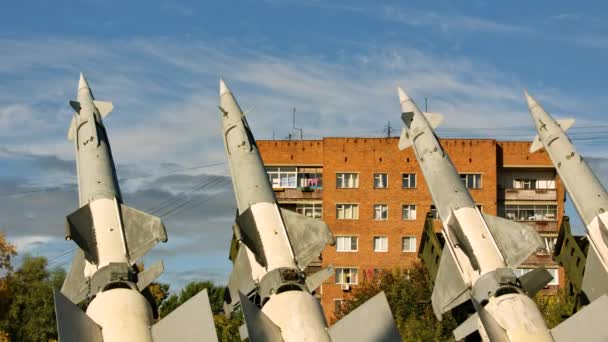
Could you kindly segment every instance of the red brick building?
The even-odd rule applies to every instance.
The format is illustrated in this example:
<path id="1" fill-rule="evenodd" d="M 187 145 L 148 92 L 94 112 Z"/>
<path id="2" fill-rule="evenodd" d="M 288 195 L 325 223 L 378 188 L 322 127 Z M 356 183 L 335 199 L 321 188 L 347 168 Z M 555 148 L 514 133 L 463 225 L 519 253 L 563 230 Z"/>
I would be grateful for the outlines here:
<path id="1" fill-rule="evenodd" d="M 320 291 L 322 305 L 328 318 L 332 318 L 336 302 L 341 300 L 351 288 L 371 277 L 380 269 L 408 268 L 416 259 L 427 212 L 434 210 L 425 181 L 412 149 L 398 151 L 396 138 L 359 138 L 325 138 L 321 140 L 283 141 L 257 141 L 258 145 L 278 200 L 281 206 L 315 218 L 322 218 L 329 226 L 337 240 L 336 246 L 328 246 L 322 253 L 321 262 L 311 268 L 333 265 L 337 272 L 323 284 Z M 521 267 L 520 273 L 543 264 L 555 275 L 554 286 L 564 283 L 563 274 L 552 260 L 551 254 L 564 210 L 564 189 L 548 156 L 544 152 L 528 153 L 530 142 L 497 141 L 490 139 L 442 139 L 441 143 L 460 173 L 472 196 L 483 212 L 529 223 L 537 229 L 546 242 L 545 248 L 529 258 Z"/>

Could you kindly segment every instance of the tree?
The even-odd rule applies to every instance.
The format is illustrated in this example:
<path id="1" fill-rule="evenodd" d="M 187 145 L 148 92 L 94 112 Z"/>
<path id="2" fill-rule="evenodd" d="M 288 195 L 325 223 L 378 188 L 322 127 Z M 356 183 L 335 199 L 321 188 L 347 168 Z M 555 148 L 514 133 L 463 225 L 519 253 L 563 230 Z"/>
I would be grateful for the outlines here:
<path id="1" fill-rule="evenodd" d="M 53 287 L 60 287 L 65 277 L 65 271 L 59 267 L 49 272 L 46 268 L 48 263 L 44 257 L 37 257 L 25 256 L 19 269 L 6 279 L 10 293 L 10 298 L 7 306 L 6 317 L 0 323 L 0 328 L 7 333 L 13 341 L 48 341 L 52 339 L 57 339 L 56 323 L 54 311 L 54 304 L 52 292 Z"/>
<path id="2" fill-rule="evenodd" d="M 445 314 L 441 322 L 436 319 L 430 302 L 431 294 L 430 278 L 428 273 L 420 262 L 416 262 L 408 271 L 397 270 L 390 272 L 385 270 L 372 279 L 364 282 L 355 288 L 348 298 L 342 302 L 335 315 L 335 322 L 381 291 L 385 292 L 395 321 L 404 341 L 443 341 L 452 337 L 452 331 L 458 326 L 450 314 Z"/>
<path id="3" fill-rule="evenodd" d="M 560 290 L 555 293 L 540 292 L 533 298 L 542 314 L 547 326 L 551 329 L 559 324 L 571 314 L 574 305 L 573 298 L 567 295 L 566 290 Z"/>
<path id="4" fill-rule="evenodd" d="M 8 309 L 10 301 L 10 293 L 8 283 L 8 279 L 11 275 L 12 269 L 11 259 L 17 254 L 15 246 L 11 244 L 7 241 L 3 232 L 0 232 L 0 322 L 5 321 L 8 313 Z M 0 342 L 7 338 L 6 332 L 2 330 L 2 326 L 0 323 Z"/>

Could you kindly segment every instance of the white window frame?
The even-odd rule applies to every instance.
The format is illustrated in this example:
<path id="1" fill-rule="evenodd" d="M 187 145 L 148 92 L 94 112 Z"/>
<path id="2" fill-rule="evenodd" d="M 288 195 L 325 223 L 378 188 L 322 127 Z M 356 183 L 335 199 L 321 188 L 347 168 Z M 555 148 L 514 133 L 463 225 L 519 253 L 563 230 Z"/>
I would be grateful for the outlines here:
<path id="1" fill-rule="evenodd" d="M 402 220 L 406 220 L 408 221 L 412 220 L 416 220 L 417 215 L 416 210 L 416 205 L 414 204 L 403 204 L 402 207 Z M 407 212 L 409 213 L 407 219 L 405 213 L 407 207 Z"/>
<path id="2" fill-rule="evenodd" d="M 266 172 L 269 178 L 269 180 L 273 188 L 297 188 L 298 184 L 298 174 L 296 166 L 276 166 L 266 165 Z M 281 168 L 285 169 L 287 170 L 281 170 Z"/>
<path id="3" fill-rule="evenodd" d="M 416 173 L 402 173 L 402 188 L 405 189 L 415 189 L 417 186 L 417 177 Z M 404 186 L 404 180 L 407 176 L 408 180 L 408 187 Z M 412 185 L 413 182 L 413 187 Z"/>
<path id="4" fill-rule="evenodd" d="M 311 203 L 308 202 L 304 203 L 296 203 L 296 206 L 295 211 L 300 214 L 314 219 L 322 219 L 323 213 L 323 211 L 322 202 L 315 203 Z"/>
<path id="5" fill-rule="evenodd" d="M 373 214 L 374 220 L 379 221 L 384 221 L 388 220 L 388 206 L 387 204 L 383 204 L 379 203 L 381 204 L 374 204 L 373 206 L 374 212 Z"/>
<path id="6" fill-rule="evenodd" d="M 358 283 L 358 268 L 356 267 L 336 267 L 335 270 L 335 284 L 340 285 L 357 285 Z M 350 279 L 350 281 L 345 281 L 345 272 L 348 271 Z"/>
<path id="7" fill-rule="evenodd" d="M 336 236 L 336 251 L 339 252 L 358 252 L 358 236 Z M 355 241 L 356 248 L 352 250 L 353 240 Z"/>
<path id="8" fill-rule="evenodd" d="M 339 172 L 337 173 L 336 174 L 336 189 L 340 189 L 359 188 L 359 173 L 353 172 Z"/>
<path id="9" fill-rule="evenodd" d="M 431 204 L 429 211 L 432 215 L 433 219 L 440 219 L 439 212 L 435 205 Z M 434 215 L 433 213 L 434 211 Z"/>
<path id="10" fill-rule="evenodd" d="M 359 205 L 355 203 L 336 203 L 336 219 L 339 220 L 357 220 L 359 217 Z M 347 210 L 350 210 L 350 217 L 347 217 L 346 212 L 347 214 Z M 342 215 L 339 214 L 342 209 Z"/>
<path id="11" fill-rule="evenodd" d="M 416 253 L 417 251 L 417 237 L 415 236 L 403 236 L 402 239 L 402 252 L 412 253 Z M 405 243 L 406 240 L 409 240 L 409 247 L 406 248 Z"/>
<path id="12" fill-rule="evenodd" d="M 389 245 L 388 236 L 374 236 L 373 239 L 373 246 L 374 252 L 388 252 Z M 379 243 L 376 242 L 378 241 Z"/>
<path id="13" fill-rule="evenodd" d="M 384 189 L 388 188 L 388 173 L 374 173 L 374 189 Z"/>
<path id="14" fill-rule="evenodd" d="M 467 189 L 482 189 L 483 179 L 483 174 L 481 173 L 460 173 L 461 180 L 462 180 L 464 184 Z M 479 178 L 476 177 L 479 176 Z"/>
<path id="15" fill-rule="evenodd" d="M 557 221 L 557 204 L 536 204 L 532 205 L 514 204 L 505 204 L 504 207 L 505 218 L 517 221 Z"/>

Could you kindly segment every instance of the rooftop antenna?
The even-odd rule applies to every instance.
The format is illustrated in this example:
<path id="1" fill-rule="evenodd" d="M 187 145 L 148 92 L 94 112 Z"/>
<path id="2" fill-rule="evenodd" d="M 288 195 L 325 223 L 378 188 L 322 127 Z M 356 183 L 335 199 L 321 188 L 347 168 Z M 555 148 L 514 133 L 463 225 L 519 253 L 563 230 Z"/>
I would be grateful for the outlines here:
<path id="1" fill-rule="evenodd" d="M 299 130 L 300 132 L 300 140 L 303 140 L 303 129 L 301 128 L 297 128 L 295 125 L 296 113 L 296 109 L 294 106 L 293 111 L 293 127 L 291 127 L 295 130 Z"/>

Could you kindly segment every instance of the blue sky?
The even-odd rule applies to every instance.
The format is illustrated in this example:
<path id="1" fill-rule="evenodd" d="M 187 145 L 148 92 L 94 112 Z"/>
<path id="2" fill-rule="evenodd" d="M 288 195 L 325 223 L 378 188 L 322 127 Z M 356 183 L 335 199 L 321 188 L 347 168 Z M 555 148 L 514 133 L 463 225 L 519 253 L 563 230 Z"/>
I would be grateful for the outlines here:
<path id="1" fill-rule="evenodd" d="M 64 216 L 77 208 L 73 146 L 65 139 L 71 111 L 66 102 L 75 97 L 79 71 L 85 73 L 97 99 L 113 101 L 116 110 L 105 120 L 127 204 L 164 215 L 170 240 L 146 257 L 146 263 L 164 257 L 167 271 L 162 279 L 177 288 L 192 279 L 210 279 L 224 283 L 231 269 L 227 257 L 234 202 L 219 136 L 218 101 L 218 77 L 225 77 L 245 110 L 257 138 L 286 137 L 290 131 L 292 108 L 297 108 L 297 121 L 308 138 L 336 135 L 382 136 L 389 119 L 395 127 L 399 119 L 395 85 L 403 85 L 421 105 L 428 96 L 430 110 L 444 113 L 446 120 L 437 133 L 445 137 L 485 137 L 503 139 L 531 139 L 534 132 L 521 90 L 527 88 L 555 117 L 574 116 L 578 122 L 570 132 L 581 153 L 589 158 L 603 180 L 607 178 L 606 150 L 608 127 L 604 121 L 608 72 L 604 64 L 608 57 L 608 3 L 582 4 L 564 1 L 459 2 L 285 1 L 180 1 L 23 1 L 6 3 L 0 14 L 0 227 L 25 252 L 49 256 L 52 265 L 68 266 L 73 244 L 62 239 Z"/>

